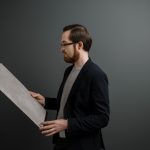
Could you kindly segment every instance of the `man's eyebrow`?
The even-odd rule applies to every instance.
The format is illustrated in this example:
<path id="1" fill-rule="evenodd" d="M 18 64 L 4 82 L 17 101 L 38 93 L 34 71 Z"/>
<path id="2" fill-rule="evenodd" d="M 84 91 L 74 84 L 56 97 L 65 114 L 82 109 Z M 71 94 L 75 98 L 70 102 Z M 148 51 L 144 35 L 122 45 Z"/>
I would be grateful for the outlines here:
<path id="1" fill-rule="evenodd" d="M 61 43 L 67 43 L 67 41 L 63 41 L 65 40 L 61 41 Z"/>

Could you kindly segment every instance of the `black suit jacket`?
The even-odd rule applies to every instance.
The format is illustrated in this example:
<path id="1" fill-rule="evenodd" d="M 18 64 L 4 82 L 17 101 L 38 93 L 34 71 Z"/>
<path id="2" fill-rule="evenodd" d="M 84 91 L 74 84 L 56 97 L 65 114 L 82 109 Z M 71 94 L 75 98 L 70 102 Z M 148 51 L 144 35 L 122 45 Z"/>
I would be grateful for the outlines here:
<path id="1" fill-rule="evenodd" d="M 68 128 L 65 132 L 66 134 L 66 138 L 67 138 L 70 145 L 70 149 L 96 150 L 105 149 L 103 141 L 101 132 L 101 128 L 107 126 L 109 119 L 109 107 L 108 84 L 108 80 L 106 74 L 94 63 L 93 63 L 90 58 L 84 65 L 81 70 L 77 78 L 74 83 L 67 100 L 64 110 L 64 118 L 69 120 L 68 121 Z M 64 76 L 58 93 L 57 98 L 46 98 L 46 103 L 45 108 L 50 109 L 54 109 L 58 111 L 60 106 L 60 102 L 64 86 L 67 78 L 73 67 L 73 65 L 72 65 L 65 70 Z M 53 140 L 54 138 L 54 143 L 57 142 L 58 134 L 55 134 Z"/>

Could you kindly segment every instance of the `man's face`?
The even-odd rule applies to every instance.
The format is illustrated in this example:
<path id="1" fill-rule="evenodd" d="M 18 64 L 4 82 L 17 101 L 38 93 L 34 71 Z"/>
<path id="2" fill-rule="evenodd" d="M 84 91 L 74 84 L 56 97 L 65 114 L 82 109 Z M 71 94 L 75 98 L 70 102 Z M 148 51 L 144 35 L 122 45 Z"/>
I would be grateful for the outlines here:
<path id="1" fill-rule="evenodd" d="M 64 55 L 64 61 L 68 63 L 75 63 L 79 58 L 80 54 L 77 49 L 76 45 L 77 43 L 76 44 L 69 40 L 70 31 L 66 31 L 62 33 L 61 42 L 61 51 Z"/>

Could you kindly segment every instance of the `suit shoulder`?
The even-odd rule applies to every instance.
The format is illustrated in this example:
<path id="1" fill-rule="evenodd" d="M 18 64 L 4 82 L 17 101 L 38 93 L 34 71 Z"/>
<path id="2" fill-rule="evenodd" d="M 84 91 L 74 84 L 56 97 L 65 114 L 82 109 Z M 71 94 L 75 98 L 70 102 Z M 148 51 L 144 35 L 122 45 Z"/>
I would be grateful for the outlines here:
<path id="1" fill-rule="evenodd" d="M 91 62 L 89 66 L 89 70 L 90 74 L 94 77 L 99 76 L 103 77 L 101 76 L 107 76 L 105 72 L 101 69 L 102 68 L 93 62 Z"/>

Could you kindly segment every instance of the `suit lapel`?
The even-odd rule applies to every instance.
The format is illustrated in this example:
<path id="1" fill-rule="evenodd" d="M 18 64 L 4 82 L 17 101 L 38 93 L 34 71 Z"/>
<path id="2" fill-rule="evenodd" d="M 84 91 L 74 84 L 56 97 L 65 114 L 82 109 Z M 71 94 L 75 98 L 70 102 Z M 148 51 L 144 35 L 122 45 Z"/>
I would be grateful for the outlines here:
<path id="1" fill-rule="evenodd" d="M 80 82 L 82 78 L 87 71 L 88 67 L 91 62 L 90 58 L 84 65 L 78 75 L 72 87 L 68 96 L 67 102 L 70 101 L 71 97 L 76 93 L 76 91 L 80 85 Z"/>

